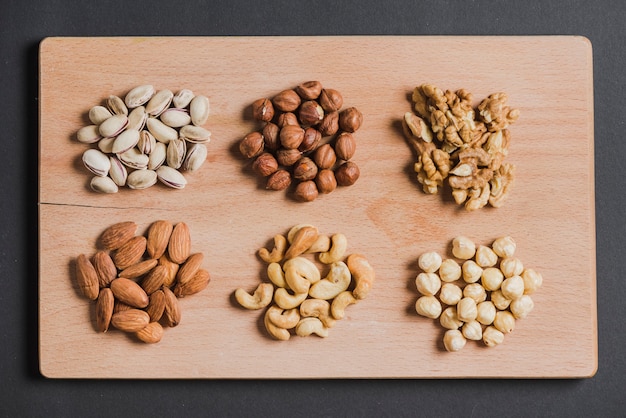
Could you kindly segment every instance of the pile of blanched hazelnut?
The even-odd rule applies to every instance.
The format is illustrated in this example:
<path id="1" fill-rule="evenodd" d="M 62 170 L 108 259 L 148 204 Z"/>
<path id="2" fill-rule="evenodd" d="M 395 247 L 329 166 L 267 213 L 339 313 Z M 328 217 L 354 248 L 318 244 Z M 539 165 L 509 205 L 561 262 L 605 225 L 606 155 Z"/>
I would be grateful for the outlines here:
<path id="1" fill-rule="evenodd" d="M 239 148 L 243 156 L 254 160 L 252 167 L 255 172 L 266 178 L 266 190 L 286 190 L 296 181 L 294 196 L 298 201 L 311 201 L 317 198 L 320 193 L 327 194 L 335 190 L 337 186 L 349 186 L 355 183 L 360 175 L 359 167 L 351 160 L 356 150 L 354 133 L 361 126 L 363 119 L 361 112 L 354 107 L 343 108 L 343 97 L 337 90 L 324 88 L 319 81 L 311 81 L 300 84 L 295 88 L 282 91 L 270 99 L 262 98 L 252 102 L 252 114 L 254 119 L 265 124 L 262 129 L 248 134 L 240 141 Z"/>
<path id="2" fill-rule="evenodd" d="M 517 245 L 511 237 L 496 238 L 491 247 L 476 244 L 467 237 L 459 236 L 452 241 L 452 253 L 461 263 L 452 258 L 444 259 L 436 252 L 426 252 L 419 257 L 418 262 L 421 271 L 415 281 L 417 289 L 422 295 L 415 304 L 417 313 L 428 318 L 439 319 L 441 325 L 447 329 L 443 338 L 444 347 L 448 351 L 460 351 L 466 344 L 467 340 L 483 341 L 486 346 L 494 346 L 503 342 L 505 334 L 512 332 L 515 327 L 516 320 L 525 318 L 535 306 L 530 295 L 541 286 L 543 280 L 542 275 L 530 268 L 525 268 L 521 261 L 513 255 Z"/>

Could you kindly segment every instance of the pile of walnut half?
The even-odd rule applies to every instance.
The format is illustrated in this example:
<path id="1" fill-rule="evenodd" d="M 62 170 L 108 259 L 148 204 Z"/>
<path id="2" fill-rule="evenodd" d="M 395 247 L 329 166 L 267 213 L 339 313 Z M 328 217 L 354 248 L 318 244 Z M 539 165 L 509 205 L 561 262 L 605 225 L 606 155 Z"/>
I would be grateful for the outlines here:
<path id="1" fill-rule="evenodd" d="M 284 90 L 270 99 L 262 98 L 252 102 L 252 114 L 254 119 L 264 124 L 262 129 L 250 133 L 243 138 L 238 147 L 245 158 L 254 159 L 252 167 L 257 174 L 266 178 L 266 189 L 279 191 L 288 189 L 293 183 L 297 183 L 293 196 L 299 201 L 308 202 L 316 199 L 320 193 L 324 194 L 331 193 L 338 186 L 349 186 L 355 183 L 360 175 L 359 167 L 352 161 L 356 148 L 354 132 L 360 128 L 363 118 L 361 112 L 354 107 L 343 108 L 343 98 L 339 91 L 323 87 L 319 81 L 308 81 L 292 89 Z"/>
<path id="2" fill-rule="evenodd" d="M 443 185 L 446 180 L 451 188 L 453 197 L 458 205 L 464 204 L 467 211 L 478 210 L 488 204 L 494 207 L 501 206 L 512 185 L 514 176 L 514 166 L 503 161 L 508 153 L 510 133 L 507 127 L 519 118 L 519 111 L 508 107 L 506 93 L 495 93 L 481 101 L 476 110 L 472 105 L 472 95 L 464 89 L 453 92 L 449 90 L 444 91 L 427 83 L 414 89 L 412 97 L 415 112 L 406 112 L 403 122 L 405 135 L 416 150 L 418 157 L 414 167 L 419 182 L 426 194 L 436 194 Z"/>
<path id="3" fill-rule="evenodd" d="M 252 295 L 242 288 L 235 290 L 235 298 L 242 307 L 253 310 L 265 309 L 264 322 L 267 332 L 275 339 L 283 341 L 289 340 L 293 331 L 297 335 L 303 337 L 314 334 L 320 337 L 327 337 L 330 328 L 334 326 L 337 320 L 344 318 L 347 306 L 366 298 L 371 289 L 375 276 L 374 270 L 364 256 L 359 254 L 346 255 L 347 239 L 344 234 L 336 233 L 331 236 L 320 234 L 316 226 L 301 224 L 292 227 L 286 236 L 279 234 L 274 237 L 274 247 L 271 252 L 265 248 L 261 248 L 258 252 L 259 257 L 268 264 L 267 275 L 270 281 L 260 283 Z M 316 260 L 324 266 L 320 271 Z"/>

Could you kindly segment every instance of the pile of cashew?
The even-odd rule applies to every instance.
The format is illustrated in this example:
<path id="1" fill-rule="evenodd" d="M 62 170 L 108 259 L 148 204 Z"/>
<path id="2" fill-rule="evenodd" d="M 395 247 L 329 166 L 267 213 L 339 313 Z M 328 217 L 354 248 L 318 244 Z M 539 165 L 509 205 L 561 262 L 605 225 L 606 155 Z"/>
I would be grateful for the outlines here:
<path id="1" fill-rule="evenodd" d="M 347 239 L 344 234 L 336 233 L 331 236 L 320 234 L 315 225 L 301 224 L 291 228 L 286 237 L 279 234 L 274 237 L 274 247 L 271 251 L 262 247 L 258 252 L 259 257 L 268 264 L 267 275 L 270 282 L 261 282 L 252 294 L 241 288 L 235 290 L 235 298 L 242 307 L 253 310 L 265 309 L 264 322 L 267 332 L 276 340 L 289 340 L 293 330 L 297 336 L 308 336 L 314 334 L 320 337 L 327 337 L 330 328 L 334 326 L 337 320 L 344 318 L 346 308 L 367 296 L 372 286 L 375 276 L 374 270 L 364 256 L 359 254 L 351 254 L 346 257 Z M 325 276 L 318 267 L 318 263 L 324 266 Z"/>

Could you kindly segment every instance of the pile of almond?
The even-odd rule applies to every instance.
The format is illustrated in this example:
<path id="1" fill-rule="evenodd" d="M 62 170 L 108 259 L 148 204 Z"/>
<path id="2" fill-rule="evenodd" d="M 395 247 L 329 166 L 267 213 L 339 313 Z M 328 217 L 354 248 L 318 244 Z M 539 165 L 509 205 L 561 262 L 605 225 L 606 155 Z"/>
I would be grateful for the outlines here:
<path id="1" fill-rule="evenodd" d="M 171 327 L 178 325 L 181 319 L 181 313 L 177 298 L 197 293 L 206 288 L 210 280 L 209 272 L 201 267 L 204 257 L 202 253 L 192 253 L 189 227 L 183 221 L 175 225 L 168 221 L 160 220 L 153 223 L 148 229 L 147 236 L 136 235 L 137 224 L 131 221 L 114 224 L 105 230 L 100 237 L 99 243 L 102 248 L 90 260 L 84 253 L 78 256 L 75 263 L 77 283 L 85 297 L 96 301 L 96 327 L 99 332 L 106 332 L 110 325 L 122 331 L 134 334 L 139 340 L 148 343 L 160 342 L 163 334 L 163 325 Z"/>

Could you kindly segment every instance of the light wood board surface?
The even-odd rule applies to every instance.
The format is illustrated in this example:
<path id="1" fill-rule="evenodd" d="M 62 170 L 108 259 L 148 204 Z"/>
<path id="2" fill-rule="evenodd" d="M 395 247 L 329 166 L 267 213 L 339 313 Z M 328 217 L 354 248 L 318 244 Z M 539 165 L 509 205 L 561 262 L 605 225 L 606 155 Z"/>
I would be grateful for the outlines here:
<path id="1" fill-rule="evenodd" d="M 355 37 L 54 38 L 43 40 L 40 52 L 40 242 L 39 265 L 40 367 L 43 375 L 58 378 L 360 378 L 583 377 L 595 374 L 597 357 L 593 144 L 592 47 L 584 37 L 455 37 L 363 36 Z M 97 238 L 105 227 L 125 219 L 137 222 L 142 233 L 157 218 L 189 224 L 193 251 L 202 251 L 213 280 L 204 292 L 181 300 L 184 318 L 178 327 L 167 329 L 160 344 L 144 345 L 116 330 L 101 335 L 95 331 L 94 304 L 81 296 L 71 273 L 72 262 L 79 253 L 94 254 Z M 115 195 L 97 195 L 87 188 L 90 177 L 79 160 L 88 146 L 76 141 L 75 132 L 87 123 L 86 112 L 111 94 L 123 95 L 133 87 L 149 83 L 162 90 L 188 88 L 211 99 L 209 159 L 200 171 L 188 177 L 189 185 L 180 191 L 158 186 L 142 191 L 123 190 Z M 400 119 L 411 107 L 409 96 L 414 86 L 428 82 L 444 89 L 468 89 L 477 101 L 494 92 L 507 92 L 510 105 L 521 110 L 521 118 L 511 127 L 512 141 L 508 160 L 517 166 L 515 185 L 504 207 L 468 213 L 443 197 L 424 195 L 411 170 L 415 157 L 402 134 Z M 365 115 L 354 160 L 362 168 L 359 182 L 306 204 L 296 203 L 282 193 L 266 192 L 236 150 L 239 139 L 258 126 L 247 117 L 251 102 L 309 80 L 317 80 L 342 92 L 345 106 L 356 106 Z M 348 308 L 346 318 L 338 322 L 327 339 L 295 337 L 285 343 L 271 340 L 263 329 L 261 312 L 244 310 L 233 303 L 232 292 L 239 286 L 252 291 L 263 278 L 264 265 L 256 256 L 257 249 L 270 244 L 272 236 L 300 223 L 313 223 L 324 233 L 342 232 L 348 237 L 349 251 L 366 254 L 377 273 L 375 286 L 367 300 Z M 502 235 L 511 235 L 518 243 L 517 257 L 543 274 L 544 285 L 534 296 L 535 308 L 496 349 L 470 341 L 460 353 L 446 353 L 441 342 L 443 331 L 437 322 L 415 314 L 417 257 L 429 249 L 447 253 L 450 240 L 461 233 L 485 245 Z"/>

